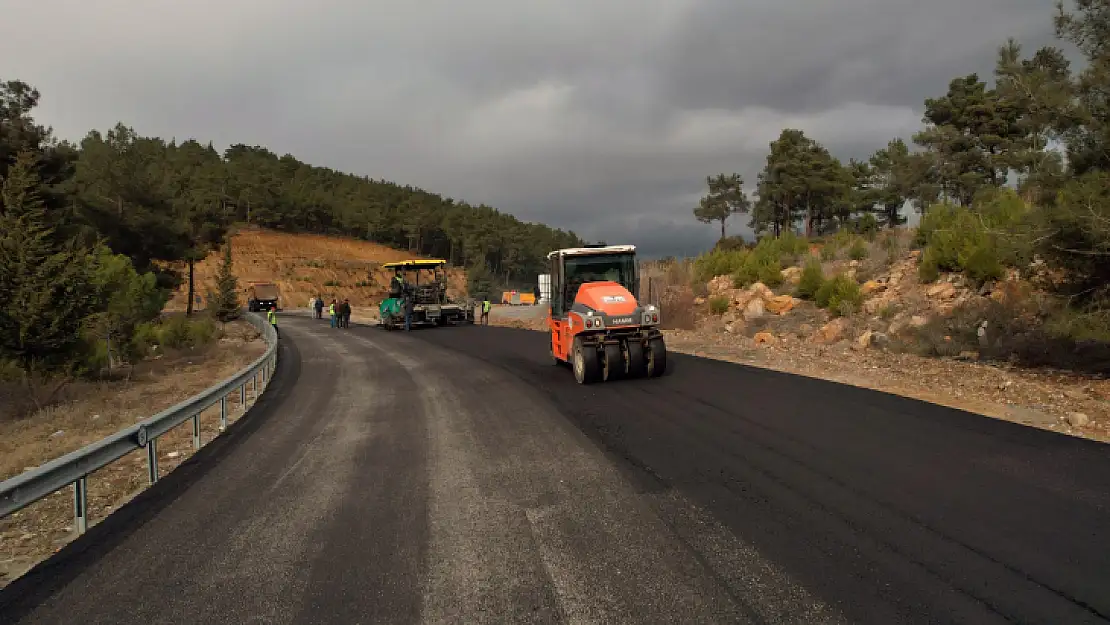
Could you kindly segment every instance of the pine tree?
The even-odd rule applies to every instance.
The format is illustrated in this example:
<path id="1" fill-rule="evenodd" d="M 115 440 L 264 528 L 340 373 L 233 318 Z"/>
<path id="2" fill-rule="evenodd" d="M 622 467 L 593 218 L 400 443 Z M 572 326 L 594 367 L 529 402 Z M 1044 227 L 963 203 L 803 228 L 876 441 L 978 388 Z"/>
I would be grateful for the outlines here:
<path id="1" fill-rule="evenodd" d="M 217 290 L 214 309 L 215 316 L 222 322 L 226 322 L 239 318 L 241 308 L 238 293 L 238 282 L 232 271 L 232 254 L 230 241 L 225 246 L 223 259 L 217 275 Z"/>
<path id="2" fill-rule="evenodd" d="M 29 383 L 33 371 L 45 372 L 67 370 L 76 364 L 83 338 L 82 332 L 86 319 L 97 309 L 97 288 L 90 267 L 88 252 L 72 241 L 59 241 L 50 222 L 42 196 L 41 182 L 36 170 L 37 156 L 32 152 L 20 152 L 2 186 L 0 221 L 0 291 L 4 296 L 0 303 L 0 356 L 19 363 Z"/>

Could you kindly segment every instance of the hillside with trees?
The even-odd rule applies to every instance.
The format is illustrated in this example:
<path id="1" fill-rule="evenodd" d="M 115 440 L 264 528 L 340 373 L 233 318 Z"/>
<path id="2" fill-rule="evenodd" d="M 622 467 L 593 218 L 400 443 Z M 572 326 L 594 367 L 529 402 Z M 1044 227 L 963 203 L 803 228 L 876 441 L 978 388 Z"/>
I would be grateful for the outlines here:
<path id="1" fill-rule="evenodd" d="M 802 235 L 817 245 L 834 233 L 868 238 L 906 223 L 905 208 L 918 213 L 921 221 L 912 238 L 921 258 L 915 269 L 922 284 L 958 278 L 986 293 L 996 281 L 1020 279 L 1052 297 L 1038 302 L 1028 324 L 1042 325 L 1054 339 L 1069 339 L 1076 345 L 1110 340 L 1110 47 L 1110 4 L 1103 0 L 1076 0 L 1072 9 L 1058 3 L 1053 19 L 1058 39 L 1076 49 L 1084 62 L 1073 68 L 1062 48 L 1050 46 L 1028 53 L 1012 38 L 999 47 L 992 81 L 973 74 L 952 78 L 945 94 L 924 100 L 923 128 L 907 142 L 896 137 L 864 161 L 843 161 L 799 129 L 785 129 L 771 145 L 749 206 L 739 175 L 708 177 L 709 192 L 693 212 L 697 220 L 722 222 L 722 238 L 715 253 L 701 260 L 700 279 L 739 271 L 738 276 L 774 276 L 790 259 L 779 258 L 782 249 L 803 250 L 794 240 L 756 245 L 723 236 L 723 223 L 733 215 L 744 214 L 760 240 Z"/>
<path id="2" fill-rule="evenodd" d="M 468 270 L 472 282 L 482 286 L 535 280 L 548 250 L 581 243 L 576 234 L 522 221 L 486 205 L 472 205 L 414 187 L 313 166 L 257 146 L 233 145 L 221 154 L 209 143 L 144 137 L 122 123 L 105 132 L 93 130 L 77 145 L 55 139 L 51 129 L 33 118 L 41 94 L 26 81 L 0 81 L 0 294 L 0 367 L 7 376 L 22 377 L 30 386 L 37 375 L 65 378 L 93 374 L 142 355 L 155 335 L 151 328 L 173 291 L 182 286 L 189 294 L 186 313 L 191 317 L 196 264 L 215 253 L 220 257 L 232 225 L 245 224 L 286 232 L 344 236 L 396 248 L 417 255 L 441 257 Z M 213 302 L 212 310 L 231 311 L 237 302 Z"/>

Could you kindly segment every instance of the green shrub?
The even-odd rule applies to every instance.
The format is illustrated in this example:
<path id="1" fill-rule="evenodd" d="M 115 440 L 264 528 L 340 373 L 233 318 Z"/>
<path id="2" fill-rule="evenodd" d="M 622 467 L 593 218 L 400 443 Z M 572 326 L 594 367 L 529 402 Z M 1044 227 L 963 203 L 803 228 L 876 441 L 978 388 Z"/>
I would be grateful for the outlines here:
<path id="1" fill-rule="evenodd" d="M 870 241 L 873 241 L 879 230 L 879 224 L 877 219 L 873 213 L 865 213 L 851 222 L 851 231 L 864 237 Z"/>
<path id="2" fill-rule="evenodd" d="M 694 263 L 695 273 L 695 278 L 698 282 L 705 283 L 720 275 L 731 275 L 736 273 L 743 263 L 745 257 L 749 252 L 743 249 L 738 250 L 714 250 L 697 258 Z"/>
<path id="3" fill-rule="evenodd" d="M 815 298 L 817 293 L 825 281 L 823 270 L 820 262 L 815 259 L 811 259 L 806 263 L 800 276 L 796 291 L 796 296 L 801 299 L 811 300 Z"/>
<path id="4" fill-rule="evenodd" d="M 159 336 L 157 324 L 153 322 L 147 322 L 137 325 L 130 341 L 134 353 L 145 355 L 149 353 L 151 347 L 159 344 Z"/>
<path id="5" fill-rule="evenodd" d="M 782 283 L 781 273 L 783 266 L 791 265 L 809 249 L 807 241 L 792 232 L 787 232 L 777 237 L 762 237 L 753 248 L 739 248 L 734 243 L 723 244 L 696 259 L 694 263 L 696 280 L 701 283 L 705 283 L 720 275 L 731 275 L 735 288 L 744 288 L 757 281 L 770 286 L 776 286 Z"/>
<path id="6" fill-rule="evenodd" d="M 771 239 L 767 242 L 767 246 L 777 255 L 781 263 L 787 265 L 793 265 L 800 257 L 808 252 L 809 246 L 809 241 L 804 238 L 799 236 L 792 231 L 788 230 L 776 238 Z"/>
<path id="7" fill-rule="evenodd" d="M 815 295 L 816 304 L 820 307 L 826 309 L 835 316 L 846 316 L 858 310 L 862 304 L 863 296 L 856 281 L 844 275 L 838 275 L 823 283 Z"/>
<path id="8" fill-rule="evenodd" d="M 21 378 L 23 373 L 18 362 L 10 360 L 0 359 L 0 381 L 15 381 Z"/>
<path id="9" fill-rule="evenodd" d="M 719 239 L 715 245 L 713 250 L 718 250 L 724 252 L 738 251 L 739 250 L 746 249 L 747 245 L 743 237 L 737 236 L 730 236 Z"/>
<path id="10" fill-rule="evenodd" d="M 222 336 L 222 329 L 209 317 L 200 316 L 190 321 L 188 325 L 189 331 L 189 342 L 191 347 L 199 347 L 207 344 Z"/>
<path id="11" fill-rule="evenodd" d="M 132 338 L 132 345 L 137 349 L 145 351 L 156 345 L 164 348 L 183 349 L 199 347 L 210 343 L 222 334 L 219 324 L 209 316 L 201 315 L 190 318 L 183 315 L 175 315 L 159 323 L 145 323 L 138 326 Z"/>
<path id="12" fill-rule="evenodd" d="M 848 255 L 851 260 L 861 261 L 867 258 L 869 254 L 867 247 L 862 239 L 856 238 L 848 250 Z"/>
<path id="13" fill-rule="evenodd" d="M 181 348 L 190 346 L 191 334 L 187 317 L 183 316 L 173 316 L 159 326 L 157 333 L 158 344 L 164 347 L 171 348 Z"/>
<path id="14" fill-rule="evenodd" d="M 710 312 L 715 315 L 722 315 L 728 310 L 730 303 L 729 297 L 717 296 L 710 299 L 709 302 Z"/>
<path id="15" fill-rule="evenodd" d="M 1028 213 L 1025 203 L 1011 190 L 1006 189 L 982 195 L 980 201 L 972 208 L 947 204 L 938 204 L 931 206 L 922 218 L 915 240 L 925 248 L 919 274 L 923 281 L 932 281 L 943 271 L 964 273 L 975 285 L 1004 276 L 1004 266 L 1027 264 L 1032 258 L 1030 245 L 1023 236 Z"/>

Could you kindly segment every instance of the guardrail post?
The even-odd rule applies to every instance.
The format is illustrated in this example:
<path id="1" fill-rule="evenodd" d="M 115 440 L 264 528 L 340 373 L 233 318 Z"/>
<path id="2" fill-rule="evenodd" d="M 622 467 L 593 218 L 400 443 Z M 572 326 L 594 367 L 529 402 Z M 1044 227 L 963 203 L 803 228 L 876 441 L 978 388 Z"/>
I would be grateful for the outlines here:
<path id="1" fill-rule="evenodd" d="M 87 529 L 87 476 L 83 476 L 76 480 L 73 484 L 75 520 L 76 527 L 79 534 L 84 534 Z"/>
<path id="2" fill-rule="evenodd" d="M 148 481 L 152 486 L 158 479 L 157 438 L 151 438 L 147 443 L 148 475 Z"/>
<path id="3" fill-rule="evenodd" d="M 194 451 L 199 450 L 201 446 L 200 412 L 192 416 L 193 442 Z"/>
<path id="4" fill-rule="evenodd" d="M 220 431 L 222 432 L 226 430 L 227 426 L 227 397 L 225 394 L 220 401 Z"/>
<path id="5" fill-rule="evenodd" d="M 246 381 L 240 388 L 240 397 L 241 411 L 246 412 Z"/>

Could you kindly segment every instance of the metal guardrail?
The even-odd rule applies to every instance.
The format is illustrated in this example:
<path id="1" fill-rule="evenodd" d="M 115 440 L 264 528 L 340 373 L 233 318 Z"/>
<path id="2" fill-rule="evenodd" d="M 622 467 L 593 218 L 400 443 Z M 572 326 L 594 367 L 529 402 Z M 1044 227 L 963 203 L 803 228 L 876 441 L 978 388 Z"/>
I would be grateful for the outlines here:
<path id="1" fill-rule="evenodd" d="M 154 484 L 158 479 L 157 438 L 188 420 L 192 420 L 194 450 L 201 448 L 200 413 L 217 403 L 221 404 L 220 431 L 226 430 L 228 413 L 227 396 L 238 389 L 242 412 L 246 411 L 247 383 L 251 384 L 253 397 L 257 398 L 268 383 L 276 366 L 277 354 L 277 334 L 263 316 L 248 311 L 245 318 L 261 332 L 268 346 L 264 354 L 230 378 L 201 393 L 121 431 L 0 483 L 0 520 L 41 499 L 72 484 L 76 526 L 79 534 L 87 530 L 87 476 L 138 449 L 146 447 L 149 483 Z"/>

